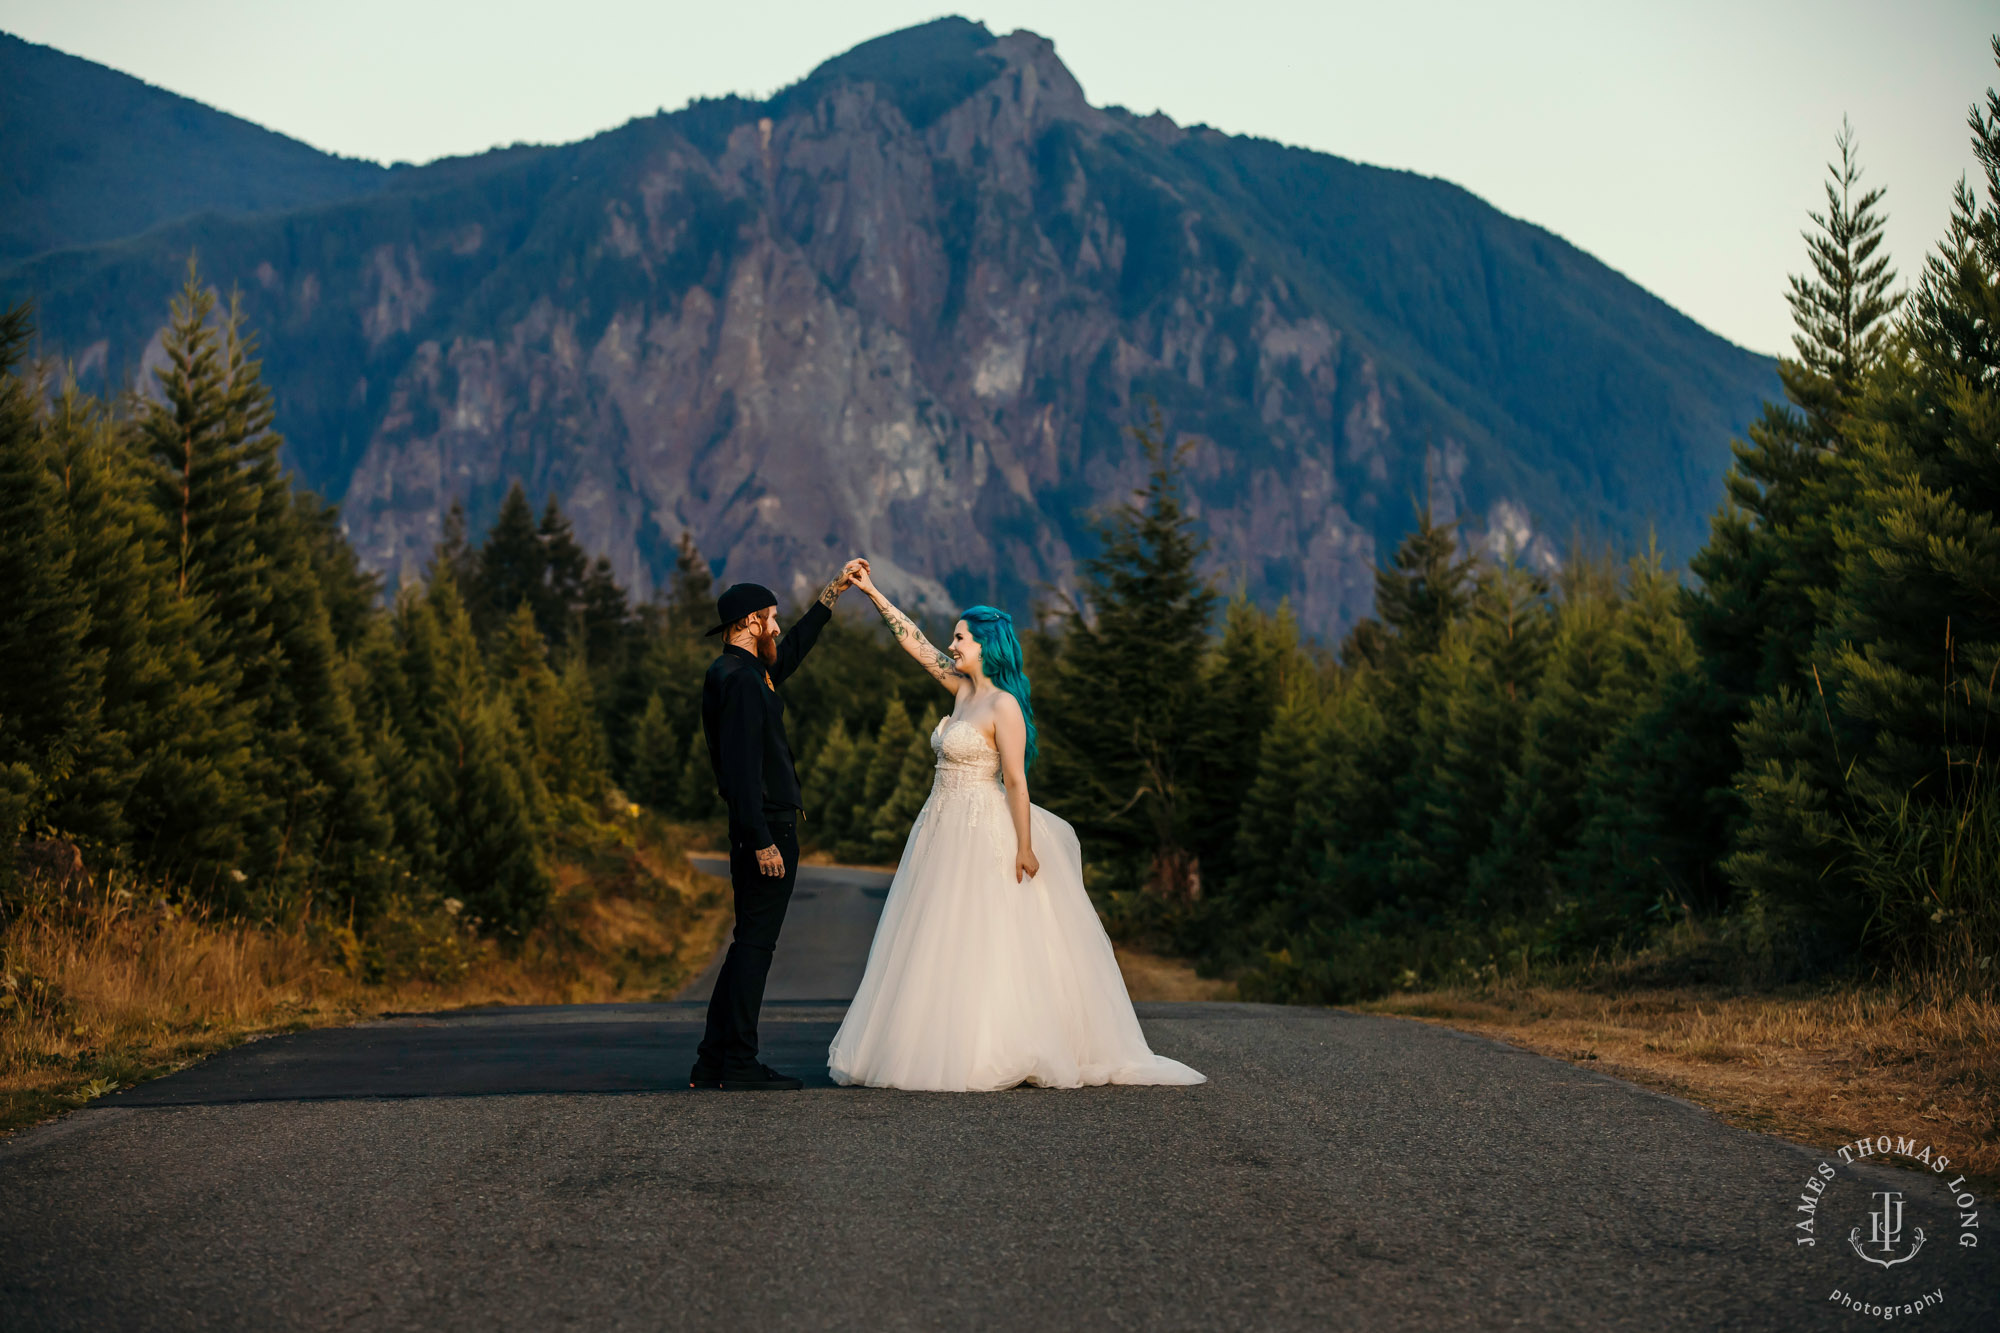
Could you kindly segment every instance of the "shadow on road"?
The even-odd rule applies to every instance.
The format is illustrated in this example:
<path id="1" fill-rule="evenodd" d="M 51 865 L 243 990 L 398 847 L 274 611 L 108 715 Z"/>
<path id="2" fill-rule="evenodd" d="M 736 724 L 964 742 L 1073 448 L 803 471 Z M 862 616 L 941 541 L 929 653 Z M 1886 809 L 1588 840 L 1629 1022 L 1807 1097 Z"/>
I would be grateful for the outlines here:
<path id="1" fill-rule="evenodd" d="M 176 1106 L 275 1101 L 688 1091 L 685 1080 L 701 1036 L 703 1004 L 670 1004 L 508 1008 L 395 1018 L 354 1028 L 319 1030 L 260 1040 L 192 1068 L 103 1099 L 99 1106 Z M 763 1060 L 818 1087 L 832 1087 L 824 1060 L 840 1014 L 839 1007 L 776 1004 L 768 1008 L 760 1030 Z"/>

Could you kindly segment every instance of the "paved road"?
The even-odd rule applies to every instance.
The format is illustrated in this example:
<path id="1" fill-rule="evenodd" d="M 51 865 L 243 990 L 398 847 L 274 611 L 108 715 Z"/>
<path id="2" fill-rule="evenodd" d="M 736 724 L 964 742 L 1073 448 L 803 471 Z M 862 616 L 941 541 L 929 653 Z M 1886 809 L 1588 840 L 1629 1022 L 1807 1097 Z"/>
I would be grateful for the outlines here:
<path id="1" fill-rule="evenodd" d="M 1139 1006 L 1154 1046 L 1209 1073 L 1207 1086 L 948 1095 L 815 1087 L 797 1094 L 692 1093 L 677 1085 L 699 1035 L 700 1003 L 470 1011 L 270 1039 L 134 1090 L 0 1147 L 0 1328 L 1132 1328 L 1840 1328 L 1876 1322 L 1827 1302 L 1831 1289 L 1945 1291 L 1919 1328 L 2000 1327 L 1992 1253 L 1958 1252 L 1947 1221 L 1908 1174 L 1842 1169 L 1840 1233 L 1866 1222 L 1869 1188 L 1901 1187 L 1932 1245 L 1898 1270 L 1867 1269 L 1831 1234 L 1812 1252 L 1793 1246 L 1793 1200 L 1823 1154 L 1728 1128 L 1703 1111 L 1596 1074 L 1435 1027 L 1337 1011 L 1220 1004 Z M 842 1009 L 818 996 L 772 1004 L 764 1027 L 773 1062 L 814 1073 Z M 808 870 L 805 888 L 836 888 L 830 875 Z"/>
<path id="2" fill-rule="evenodd" d="M 806 866 L 794 891 L 780 943 L 766 985 L 766 1001 L 832 1000 L 843 1004 L 858 989 L 870 943 L 892 876 L 886 872 L 846 867 Z M 705 972 L 678 997 L 683 1000 L 708 1000 L 723 958 L 719 952 Z M 727 879 L 727 859 L 722 857 L 698 856 L 691 859 L 699 870 Z"/>

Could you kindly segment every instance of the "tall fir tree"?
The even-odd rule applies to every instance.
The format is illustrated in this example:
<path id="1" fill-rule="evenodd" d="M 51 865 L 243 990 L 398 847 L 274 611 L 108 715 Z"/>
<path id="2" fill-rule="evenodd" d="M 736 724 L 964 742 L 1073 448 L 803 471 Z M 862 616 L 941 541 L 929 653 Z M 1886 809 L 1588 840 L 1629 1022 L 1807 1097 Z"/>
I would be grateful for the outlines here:
<path id="1" fill-rule="evenodd" d="M 371 758 L 360 736 L 315 560 L 312 532 L 300 519 L 277 457 L 282 441 L 273 429 L 273 401 L 234 300 L 225 316 L 191 262 L 162 341 L 166 364 L 156 372 L 157 394 L 142 404 L 136 424 L 152 463 L 155 493 L 174 533 L 178 591 L 204 608 L 209 652 L 235 662 L 240 699 L 251 717 L 250 787 L 260 798 L 246 822 L 247 877 L 252 889 L 272 894 L 348 882 L 374 861 L 390 835 Z"/>
<path id="2" fill-rule="evenodd" d="M 1171 903 L 1198 897 L 1202 872 L 1194 843 L 1200 806 L 1201 720 L 1210 704 L 1204 662 L 1217 595 L 1196 567 L 1206 548 L 1183 498 L 1181 469 L 1185 446 L 1171 447 L 1158 414 L 1133 432 L 1148 474 L 1135 499 L 1113 509 L 1100 526 L 1101 550 L 1085 562 L 1084 602 L 1069 614 L 1051 679 L 1038 685 L 1036 705 L 1044 740 L 1045 790 L 1102 858 L 1114 881 L 1145 889 Z"/>
<path id="3" fill-rule="evenodd" d="M 626 783 L 627 794 L 634 800 L 656 811 L 671 812 L 676 808 L 676 792 L 683 753 L 670 723 L 664 701 L 656 694 L 649 698 L 635 728 L 632 744 L 632 762 Z"/>
<path id="4" fill-rule="evenodd" d="M 537 521 L 522 484 L 517 479 L 506 492 L 495 520 L 475 554 L 476 579 L 464 591 L 475 629 L 482 641 L 498 630 L 520 605 L 527 604 L 540 626 L 544 613 L 544 591 L 548 568 L 547 553 Z"/>
<path id="5" fill-rule="evenodd" d="M 29 311 L 23 305 L 0 314 L 0 660 L 7 664 L 0 672 L 0 844 L 11 848 L 28 822 L 40 814 L 54 790 L 71 777 L 83 749 L 96 733 L 102 658 L 85 642 L 91 627 L 89 591 L 75 578 L 73 544 L 63 519 L 62 493 L 35 407 L 37 388 L 19 374 L 31 333 Z M 0 874 L 11 873 L 11 856 Z"/>
<path id="6" fill-rule="evenodd" d="M 239 861 L 251 719 L 239 701 L 233 662 L 202 659 L 198 603 L 179 594 L 163 516 L 147 501 L 146 479 L 130 433 L 111 420 L 102 404 L 79 393 L 72 381 L 56 397 L 46 423 L 50 462 L 62 491 L 61 517 L 68 527 L 73 576 L 90 598 L 90 625 L 84 642 L 101 663 L 99 721 L 77 768 L 56 794 L 47 817 L 53 826 L 86 842 L 97 859 L 133 862 L 176 879 L 203 865 L 231 865 Z"/>
<path id="7" fill-rule="evenodd" d="M 871 855 L 878 863 L 899 859 L 916 817 L 927 799 L 933 783 L 935 757 L 928 740 L 939 719 L 939 711 L 932 706 L 918 719 L 902 751 L 894 783 L 880 804 L 872 809 L 869 836 Z"/>

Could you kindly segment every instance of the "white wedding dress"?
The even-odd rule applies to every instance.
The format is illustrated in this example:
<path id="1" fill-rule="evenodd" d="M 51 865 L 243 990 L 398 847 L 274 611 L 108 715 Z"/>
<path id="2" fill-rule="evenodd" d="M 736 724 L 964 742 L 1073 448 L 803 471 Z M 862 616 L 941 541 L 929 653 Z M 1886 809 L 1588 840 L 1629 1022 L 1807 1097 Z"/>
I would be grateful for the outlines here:
<path id="1" fill-rule="evenodd" d="M 1050 1088 L 1105 1084 L 1198 1084 L 1206 1077 L 1188 1066 L 1149 1051 L 1109 941 L 1083 886 L 1080 847 L 1071 824 L 1038 806 L 1031 806 L 1032 844 L 1041 868 L 1035 878 L 1015 881 L 1016 844 L 997 752 L 977 727 L 947 715 L 930 737 L 938 761 L 932 792 L 917 816 L 883 907 L 862 982 L 829 1049 L 829 1073 L 839 1084 L 941 1091 L 999 1090 L 1027 1082 Z"/>

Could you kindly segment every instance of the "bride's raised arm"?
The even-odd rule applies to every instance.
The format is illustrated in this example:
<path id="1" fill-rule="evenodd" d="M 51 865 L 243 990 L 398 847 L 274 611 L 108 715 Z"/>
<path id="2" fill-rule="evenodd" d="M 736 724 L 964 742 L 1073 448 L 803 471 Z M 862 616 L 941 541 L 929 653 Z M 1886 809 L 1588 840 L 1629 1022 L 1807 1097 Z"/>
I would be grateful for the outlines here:
<path id="1" fill-rule="evenodd" d="M 902 647 L 941 685 L 955 695 L 968 679 L 954 669 L 951 657 L 931 644 L 912 620 L 892 604 L 874 585 L 869 571 L 864 567 L 853 581 L 871 600 Z"/>

